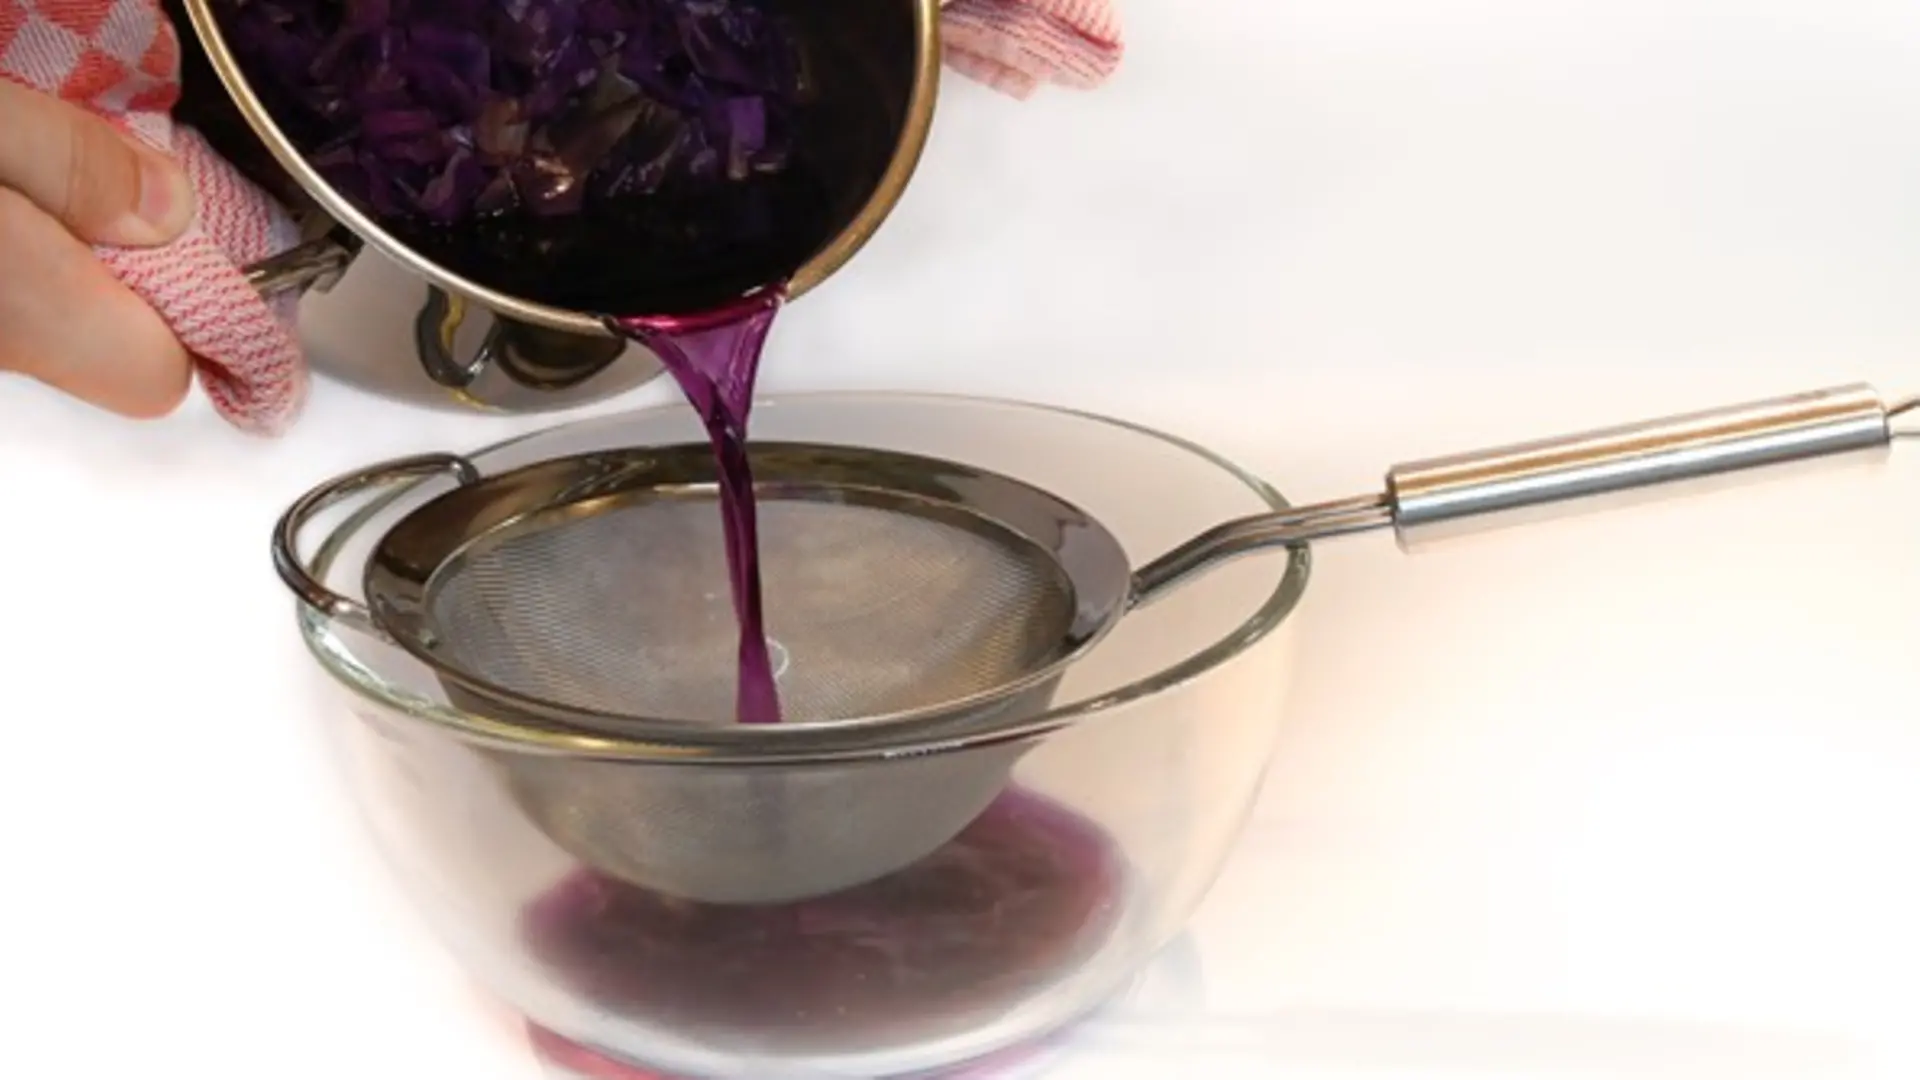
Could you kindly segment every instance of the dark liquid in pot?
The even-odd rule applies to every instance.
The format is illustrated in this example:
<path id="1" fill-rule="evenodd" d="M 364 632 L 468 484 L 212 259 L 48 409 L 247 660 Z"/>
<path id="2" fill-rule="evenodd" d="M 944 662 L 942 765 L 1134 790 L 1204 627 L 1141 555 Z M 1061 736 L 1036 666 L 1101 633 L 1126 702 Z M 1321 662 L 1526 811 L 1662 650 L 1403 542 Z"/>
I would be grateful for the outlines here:
<path id="1" fill-rule="evenodd" d="M 438 265 L 458 268 L 462 275 L 506 294 L 573 311 L 630 311 L 634 296 L 646 296 L 652 311 L 697 311 L 714 304 L 714 297 L 737 296 L 765 286 L 768 265 L 790 269 L 804 263 L 836 229 L 837 216 L 830 189 L 803 165 L 796 162 L 779 174 L 720 185 L 685 183 L 636 199 L 607 198 L 589 202 L 590 228 L 520 214 L 485 217 L 451 230 L 412 220 L 394 227 L 396 238 Z"/>
<path id="2" fill-rule="evenodd" d="M 468 282 L 514 298 L 580 313 L 686 313 L 722 306 L 752 289 L 787 280 L 852 224 L 881 184 L 906 128 L 920 45 L 915 0 L 237 0 L 209 0 L 237 65 L 279 131 L 330 186 L 402 246 Z M 279 194 L 289 186 L 233 115 L 197 48 L 189 48 L 186 114 L 205 125 L 213 146 Z M 744 36 L 779 46 L 698 68 L 729 19 L 756 27 Z M 690 45 L 646 47 L 656 29 L 702 19 Z M 764 104 L 763 120 L 712 127 L 733 102 Z M 571 162 L 566 183 L 528 165 L 538 146 L 544 163 Z M 765 133 L 751 154 L 724 138 L 741 129 Z M 525 124 L 502 122 L 500 115 L 532 116 Z"/>

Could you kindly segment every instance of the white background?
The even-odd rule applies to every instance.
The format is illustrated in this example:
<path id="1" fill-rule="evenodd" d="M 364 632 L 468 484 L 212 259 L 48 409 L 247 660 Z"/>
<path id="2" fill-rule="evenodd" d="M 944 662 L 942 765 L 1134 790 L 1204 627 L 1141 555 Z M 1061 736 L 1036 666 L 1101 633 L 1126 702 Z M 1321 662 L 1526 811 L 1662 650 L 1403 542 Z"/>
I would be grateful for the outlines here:
<path id="1" fill-rule="evenodd" d="M 1297 499 L 1358 493 L 1395 460 L 1859 379 L 1920 392 L 1920 10 L 1909 3 L 1664 0 L 1129 0 L 1130 58 L 1109 89 L 1013 104 L 951 80 L 932 147 L 903 207 L 861 259 L 784 318 L 764 388 L 897 387 L 1012 394 L 1107 412 L 1197 437 L 1255 467 Z M 1920 995 L 1920 443 L 1894 463 L 1497 536 L 1410 558 L 1379 537 L 1326 546 L 1302 618 L 1311 627 L 1293 716 L 1258 819 L 1195 926 L 1214 1023 L 1119 1032 L 1125 1057 L 1085 1059 L 1074 1075 L 1152 1075 L 1178 1062 L 1308 1077 L 1914 1076 Z M 530 1060 L 388 889 L 319 757 L 314 689 L 266 549 L 269 525 L 286 502 L 322 476 L 401 451 L 467 448 L 536 424 L 418 411 L 323 382 L 301 427 L 278 443 L 233 435 L 199 401 L 158 425 L 118 423 L 16 382 L 0 382 L 0 721 L 0 1076 L 62 1080 L 188 1069 L 217 1080 L 532 1080 Z M 1183 1029 L 1240 1059 L 1176 1053 Z"/>

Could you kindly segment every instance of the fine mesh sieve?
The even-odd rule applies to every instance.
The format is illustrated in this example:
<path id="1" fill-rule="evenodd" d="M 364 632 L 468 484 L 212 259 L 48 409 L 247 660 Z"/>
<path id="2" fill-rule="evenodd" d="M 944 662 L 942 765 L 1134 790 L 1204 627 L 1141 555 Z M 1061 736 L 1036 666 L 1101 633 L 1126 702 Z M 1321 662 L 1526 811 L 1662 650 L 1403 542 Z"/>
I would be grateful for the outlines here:
<path id="1" fill-rule="evenodd" d="M 673 719 L 724 719 L 732 710 L 738 627 L 731 604 L 720 519 L 714 500 L 703 495 L 637 498 L 576 518 L 558 510 L 486 535 L 455 554 L 428 581 L 421 616 L 443 662 L 524 696 L 613 716 L 635 713 Z M 1074 613 L 1071 590 L 1044 548 L 1001 530 L 957 528 L 941 521 L 855 503 L 783 499 L 761 509 L 763 584 L 784 714 L 792 720 L 839 720 L 942 703 L 1016 679 L 1053 659 Z M 885 573 L 866 572 L 868 562 L 879 562 Z"/>
<path id="2" fill-rule="evenodd" d="M 704 444 L 605 451 L 552 460 L 484 478 L 465 459 L 439 454 L 372 467 L 317 487 L 288 510 L 275 535 L 276 565 L 305 602 L 383 635 L 431 667 L 456 706 L 501 720 L 655 742 L 685 756 L 683 764 L 581 761 L 526 755 L 498 757 L 507 787 L 556 843 L 597 869 L 669 894 L 710 902 L 757 903 L 804 898 L 859 884 L 910 865 L 962 830 L 1002 789 L 1023 747 L 1016 739 L 904 759 L 861 760 L 862 735 L 907 724 L 930 739 L 1013 726 L 1046 710 L 1062 673 L 1126 613 L 1222 561 L 1259 550 L 1391 526 L 1404 542 L 1429 529 L 1585 497 L 1892 443 L 1895 417 L 1915 405 L 1885 406 L 1869 387 L 1853 386 L 1391 469 L 1383 493 L 1226 523 L 1133 572 L 1117 538 L 1081 510 L 1032 486 L 957 463 L 863 448 L 787 443 L 753 444 L 765 609 L 786 723 L 750 726 L 732 723 L 737 640 L 710 452 Z M 365 608 L 314 583 L 293 552 L 300 525 L 330 502 L 375 484 L 445 471 L 461 482 L 407 514 L 380 539 L 365 568 Z"/>
<path id="3" fill-rule="evenodd" d="M 551 460 L 482 479 L 461 459 L 434 457 L 381 470 L 383 476 L 451 469 L 462 482 L 410 512 L 381 537 L 366 565 L 364 624 L 432 667 L 453 705 L 498 719 L 711 749 L 834 737 L 872 725 L 911 723 L 933 733 L 1045 710 L 1067 660 L 1102 632 L 1125 594 L 1127 557 L 1113 536 L 1065 501 L 1011 479 L 939 460 L 863 449 L 770 443 L 754 445 L 763 603 L 784 720 L 772 729 L 733 723 L 738 644 L 712 453 L 705 443 L 604 451 Z M 837 891 L 907 866 L 957 834 L 1005 788 L 1017 745 L 872 765 L 643 767 L 504 755 L 496 760 L 513 795 L 558 845 L 604 871 L 665 893 L 711 902 L 774 902 Z M 352 476 L 318 491 L 290 512 L 290 528 L 321 504 L 367 484 Z"/>
<path id="4" fill-rule="evenodd" d="M 722 739 L 752 732 L 733 723 L 738 640 L 711 451 L 704 443 L 578 454 L 462 484 L 414 511 L 387 532 L 368 563 L 364 585 L 372 614 L 382 630 L 463 693 L 547 722 L 625 735 L 637 721 L 671 721 Z M 1127 561 L 1116 540 L 1073 506 L 1015 480 L 924 457 L 826 446 L 757 443 L 751 450 L 759 505 L 761 574 L 767 627 L 786 727 L 966 719 L 980 703 L 1036 683 L 1097 634 L 1124 593 Z"/>

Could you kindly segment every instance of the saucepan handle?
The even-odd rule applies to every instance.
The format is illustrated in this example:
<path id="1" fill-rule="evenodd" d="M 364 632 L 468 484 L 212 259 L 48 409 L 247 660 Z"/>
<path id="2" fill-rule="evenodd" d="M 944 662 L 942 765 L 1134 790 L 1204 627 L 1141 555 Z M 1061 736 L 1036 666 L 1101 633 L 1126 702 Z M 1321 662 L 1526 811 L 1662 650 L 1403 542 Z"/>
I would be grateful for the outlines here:
<path id="1" fill-rule="evenodd" d="M 353 252 L 329 235 L 303 243 L 281 254 L 264 259 L 245 268 L 244 272 L 249 283 L 264 297 L 271 299 L 283 294 L 303 292 L 312 287 L 327 288 L 339 278 L 353 258 Z"/>
<path id="2" fill-rule="evenodd" d="M 364 604 L 341 595 L 314 578 L 299 554 L 299 538 L 306 525 L 317 515 L 337 503 L 372 488 L 449 473 L 463 485 L 474 483 L 481 477 L 476 467 L 465 458 L 448 454 L 427 454 L 390 460 L 339 476 L 316 486 L 293 503 L 274 526 L 273 559 L 277 574 L 301 601 L 331 618 L 377 636 L 381 633 Z"/>
<path id="3" fill-rule="evenodd" d="M 1914 407 L 1912 402 L 1889 406 L 1871 386 L 1855 384 L 1521 444 L 1403 464 L 1387 473 L 1387 499 L 1395 532 L 1404 548 L 1470 528 L 1475 531 L 1510 523 L 1515 516 L 1559 504 L 1634 493 L 1642 489 L 1733 474 L 1760 467 L 1889 448 L 1896 435 L 1895 418 Z"/>

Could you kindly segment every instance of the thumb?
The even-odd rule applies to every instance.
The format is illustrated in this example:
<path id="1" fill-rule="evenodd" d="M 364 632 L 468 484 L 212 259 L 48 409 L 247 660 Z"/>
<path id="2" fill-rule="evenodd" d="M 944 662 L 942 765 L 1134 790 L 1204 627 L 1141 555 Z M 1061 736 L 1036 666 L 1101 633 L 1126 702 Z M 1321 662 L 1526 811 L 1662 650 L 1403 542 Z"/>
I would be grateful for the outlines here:
<path id="1" fill-rule="evenodd" d="M 183 170 L 164 154 L 136 144 L 99 117 L 53 96 L 0 79 L 0 185 L 21 193 L 87 243 L 135 246 L 167 244 L 185 230 L 194 215 L 194 195 Z"/>

